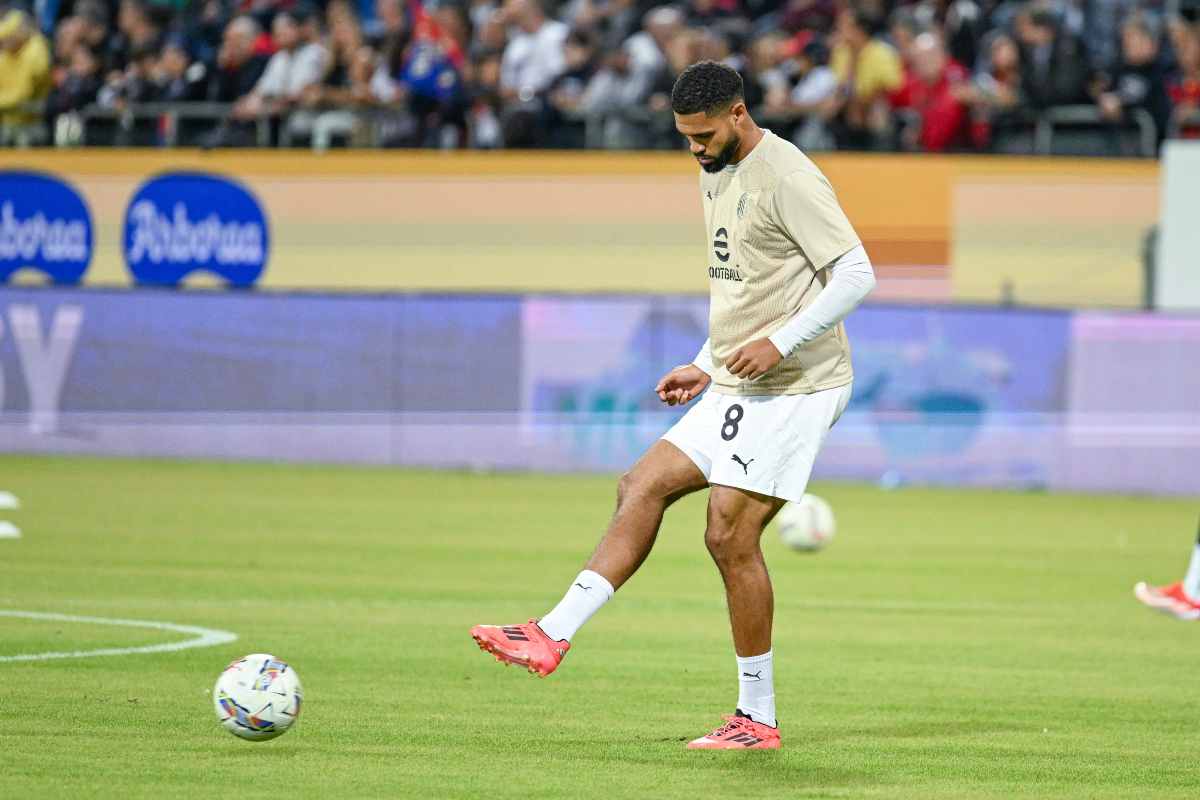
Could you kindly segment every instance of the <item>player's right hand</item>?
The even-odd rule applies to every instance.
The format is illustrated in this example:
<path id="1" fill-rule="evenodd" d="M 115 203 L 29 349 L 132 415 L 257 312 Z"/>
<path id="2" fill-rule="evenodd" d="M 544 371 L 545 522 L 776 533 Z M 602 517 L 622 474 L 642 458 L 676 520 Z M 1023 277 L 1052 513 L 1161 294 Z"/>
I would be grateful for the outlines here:
<path id="1" fill-rule="evenodd" d="M 685 404 L 701 394 L 711 381 L 710 376 L 694 364 L 689 364 L 676 367 L 659 381 L 655 390 L 661 401 L 671 406 Z"/>

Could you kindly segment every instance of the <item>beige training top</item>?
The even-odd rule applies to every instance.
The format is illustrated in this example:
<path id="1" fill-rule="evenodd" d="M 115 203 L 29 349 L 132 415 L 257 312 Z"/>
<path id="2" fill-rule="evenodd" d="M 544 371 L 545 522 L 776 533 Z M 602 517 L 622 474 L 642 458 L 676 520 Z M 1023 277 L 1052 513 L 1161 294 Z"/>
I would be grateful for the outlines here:
<path id="1" fill-rule="evenodd" d="M 734 377 L 723 364 L 741 346 L 774 333 L 815 299 L 829 278 L 823 268 L 861 243 L 838 203 L 830 183 L 812 161 L 791 143 L 765 130 L 763 138 L 741 162 L 712 175 L 701 170 L 700 186 L 709 237 L 710 327 L 714 391 L 737 395 L 805 394 L 845 385 L 853 381 L 849 345 L 842 323 L 811 342 L 804 344 L 754 383 Z"/>

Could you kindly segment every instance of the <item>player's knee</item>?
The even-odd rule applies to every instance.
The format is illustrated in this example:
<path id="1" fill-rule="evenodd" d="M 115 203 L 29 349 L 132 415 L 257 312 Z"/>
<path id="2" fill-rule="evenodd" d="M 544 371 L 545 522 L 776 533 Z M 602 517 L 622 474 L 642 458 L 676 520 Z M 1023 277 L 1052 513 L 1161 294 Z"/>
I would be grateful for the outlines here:
<path id="1" fill-rule="evenodd" d="M 630 505 L 640 506 L 655 505 L 664 509 L 685 493 L 669 476 L 656 475 L 651 470 L 635 468 L 621 476 L 618 482 L 617 491 L 618 509 Z"/>
<path id="2" fill-rule="evenodd" d="M 722 567 L 730 567 L 747 562 L 756 557 L 757 549 L 757 539 L 750 531 L 733 519 L 726 519 L 710 514 L 710 519 L 705 534 L 705 544 L 712 558 Z"/>
<path id="3" fill-rule="evenodd" d="M 646 481 L 634 471 L 623 473 L 618 481 L 617 492 L 617 499 L 618 507 L 635 500 L 648 494 L 649 490 Z"/>

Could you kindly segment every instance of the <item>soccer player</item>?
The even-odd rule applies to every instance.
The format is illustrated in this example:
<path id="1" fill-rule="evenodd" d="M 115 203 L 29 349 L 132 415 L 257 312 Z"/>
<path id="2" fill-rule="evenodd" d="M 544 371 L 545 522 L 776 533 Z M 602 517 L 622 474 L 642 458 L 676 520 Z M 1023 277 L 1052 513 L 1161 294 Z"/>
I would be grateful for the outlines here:
<path id="1" fill-rule="evenodd" d="M 1192 621 L 1200 619 L 1200 527 L 1198 527 L 1196 544 L 1193 550 L 1187 571 L 1183 580 L 1159 587 L 1151 586 L 1142 581 L 1135 585 L 1134 592 L 1137 599 L 1150 608 L 1170 614 L 1181 620 Z"/>
<path id="2" fill-rule="evenodd" d="M 671 99 L 676 124 L 701 168 L 699 192 L 707 227 L 710 289 L 710 337 L 692 363 L 671 369 L 654 389 L 667 405 L 686 404 L 712 389 L 619 480 L 617 508 L 603 538 L 560 602 L 540 620 L 503 626 L 479 625 L 470 631 L 480 647 L 500 660 L 545 677 L 558 667 L 578 629 L 632 576 L 650 552 L 666 508 L 686 494 L 710 488 L 705 543 L 723 578 L 735 650 L 739 692 L 735 714 L 716 730 L 689 743 L 689 749 L 776 749 L 780 744 L 775 705 L 772 644 L 773 592 L 760 547 L 761 532 L 785 502 L 801 500 L 821 443 L 848 403 L 853 376 L 846 334 L 841 322 L 874 287 L 874 273 L 863 247 L 822 172 L 790 142 L 758 127 L 747 112 L 740 75 L 728 66 L 706 61 L 689 66 L 676 80 Z"/>

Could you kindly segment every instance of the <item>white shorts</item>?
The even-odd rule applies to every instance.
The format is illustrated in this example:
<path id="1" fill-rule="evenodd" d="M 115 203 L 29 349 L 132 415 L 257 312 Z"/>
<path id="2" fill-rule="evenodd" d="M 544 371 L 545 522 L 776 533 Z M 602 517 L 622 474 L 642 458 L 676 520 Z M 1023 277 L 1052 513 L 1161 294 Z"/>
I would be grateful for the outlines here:
<path id="1" fill-rule="evenodd" d="M 818 451 L 830 429 L 846 408 L 851 395 L 851 386 L 847 385 L 810 394 L 759 396 L 740 396 L 720 394 L 710 390 L 662 438 L 682 450 L 698 467 L 710 483 L 744 489 L 790 501 L 799 501 L 805 492 Z"/>

